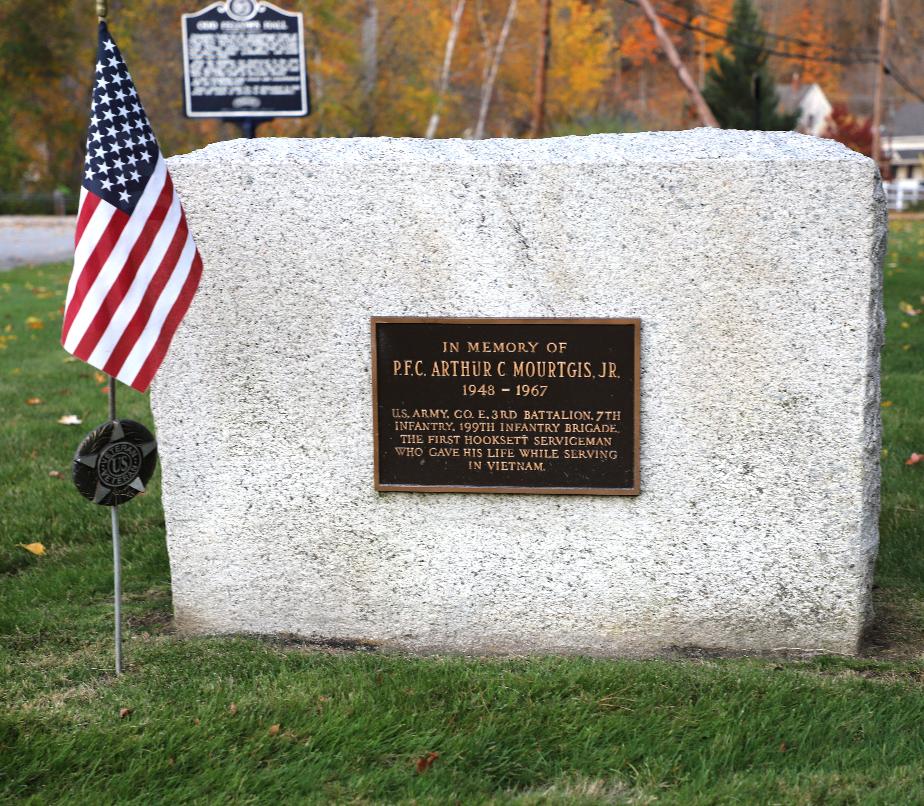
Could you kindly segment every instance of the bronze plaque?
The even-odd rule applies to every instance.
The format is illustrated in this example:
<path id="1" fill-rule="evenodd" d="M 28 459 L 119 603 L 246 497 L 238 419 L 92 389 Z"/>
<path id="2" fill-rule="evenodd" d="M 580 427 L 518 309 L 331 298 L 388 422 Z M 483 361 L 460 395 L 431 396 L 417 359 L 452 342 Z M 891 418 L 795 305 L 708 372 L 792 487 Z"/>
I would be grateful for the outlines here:
<path id="1" fill-rule="evenodd" d="M 375 448 L 375 489 L 382 491 L 636 495 L 639 491 L 639 319 L 576 319 L 406 318 L 378 317 L 372 319 L 373 393 Z"/>

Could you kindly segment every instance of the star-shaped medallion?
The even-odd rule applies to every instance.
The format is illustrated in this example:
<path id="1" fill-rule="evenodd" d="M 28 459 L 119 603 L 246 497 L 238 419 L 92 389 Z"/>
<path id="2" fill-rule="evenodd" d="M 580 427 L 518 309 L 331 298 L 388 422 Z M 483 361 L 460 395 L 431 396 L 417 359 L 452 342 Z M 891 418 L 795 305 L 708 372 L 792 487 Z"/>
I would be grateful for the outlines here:
<path id="1" fill-rule="evenodd" d="M 157 460 L 157 446 L 155 438 L 145 426 L 130 420 L 114 420 L 103 424 L 87 435 L 78 448 L 73 462 L 73 478 L 75 485 L 82 495 L 95 503 L 106 506 L 118 506 L 144 491 L 154 471 Z"/>

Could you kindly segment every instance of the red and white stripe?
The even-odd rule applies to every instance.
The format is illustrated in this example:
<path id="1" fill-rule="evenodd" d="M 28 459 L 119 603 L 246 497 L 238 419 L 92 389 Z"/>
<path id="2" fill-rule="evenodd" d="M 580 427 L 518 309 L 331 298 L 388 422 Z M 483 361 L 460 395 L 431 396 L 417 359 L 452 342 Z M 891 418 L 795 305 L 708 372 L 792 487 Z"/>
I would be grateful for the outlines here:
<path id="1" fill-rule="evenodd" d="M 81 192 L 75 238 L 75 261 L 65 304 L 62 343 L 66 351 L 139 391 L 146 391 L 166 353 L 173 336 L 194 295 L 201 275 L 202 262 L 186 224 L 185 216 L 161 154 L 137 204 L 130 216 L 84 188 Z"/>

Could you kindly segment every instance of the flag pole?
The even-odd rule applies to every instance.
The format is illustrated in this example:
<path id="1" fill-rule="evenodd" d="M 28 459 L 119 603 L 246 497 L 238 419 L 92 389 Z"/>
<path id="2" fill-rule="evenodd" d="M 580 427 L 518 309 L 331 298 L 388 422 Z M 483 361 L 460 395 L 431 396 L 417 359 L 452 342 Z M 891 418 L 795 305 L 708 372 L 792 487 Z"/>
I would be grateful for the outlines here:
<path id="1" fill-rule="evenodd" d="M 122 674 L 122 630 L 121 607 L 121 552 L 118 507 L 115 502 L 110 506 L 113 555 L 114 579 L 114 620 L 115 624 L 114 635 L 115 661 L 115 672 L 117 676 Z M 109 375 L 108 391 L 109 419 L 114 422 L 116 421 L 116 378 Z"/>
<path id="2" fill-rule="evenodd" d="M 118 507 L 114 504 L 110 507 L 113 554 L 114 606 L 114 634 L 115 672 L 117 676 L 122 674 L 122 630 L 121 607 L 121 543 L 118 511 Z M 109 374 L 108 389 L 108 404 L 110 421 L 116 422 L 116 379 Z M 108 0 L 96 0 L 96 13 L 100 22 L 105 21 L 108 14 Z"/>
<path id="3" fill-rule="evenodd" d="M 109 419 L 88 434 L 76 450 L 72 467 L 73 482 L 82 496 L 97 505 L 110 506 L 113 556 L 114 656 L 116 676 L 123 673 L 122 587 L 121 544 L 118 507 L 144 491 L 157 465 L 156 437 L 140 423 L 117 419 L 116 374 L 139 391 L 146 390 L 199 283 L 203 264 L 197 250 L 193 248 L 191 258 L 188 251 L 160 264 L 182 288 L 171 306 L 170 316 L 158 324 L 151 318 L 145 327 L 156 330 L 156 342 L 142 344 L 136 337 L 132 350 L 144 348 L 142 367 L 131 373 L 124 369 L 112 371 L 113 348 L 94 365 L 106 368 Z M 167 176 L 162 153 L 144 113 L 118 47 L 105 29 L 109 0 L 94 0 L 93 6 L 99 19 L 96 77 L 91 103 L 92 118 L 88 130 L 88 146 L 104 137 L 116 140 L 111 149 L 87 147 L 86 178 L 82 181 L 81 212 L 88 209 L 83 205 L 105 202 L 138 224 L 139 231 L 153 236 L 163 222 L 137 202 L 145 188 Z M 109 297 L 95 287 L 83 297 L 76 294 L 66 307 L 61 342 L 67 352 L 75 339 L 82 345 L 90 331 L 77 335 L 70 325 L 108 309 Z M 100 244 L 111 243 L 115 229 L 88 230 L 80 236 L 71 281 L 85 285 L 92 274 L 86 257 Z M 134 248 L 119 241 L 108 258 L 119 278 L 134 277 L 143 261 L 151 256 L 138 254 L 138 241 Z M 135 154 L 136 171 L 116 184 L 126 187 L 122 192 L 113 191 L 113 183 L 93 178 L 118 170 L 112 153 L 126 149 Z M 167 303 L 168 295 L 150 281 L 143 293 L 158 296 L 158 305 Z M 174 190 L 171 194 L 180 213 L 173 225 L 177 233 L 185 228 L 185 218 Z M 123 100 L 126 93 L 137 100 L 132 104 L 117 105 L 108 91 L 120 92 Z M 129 134 L 129 128 L 140 132 L 141 143 Z M 98 339 L 95 349 L 102 349 L 102 341 Z M 125 328 L 119 339 L 130 334 Z"/>

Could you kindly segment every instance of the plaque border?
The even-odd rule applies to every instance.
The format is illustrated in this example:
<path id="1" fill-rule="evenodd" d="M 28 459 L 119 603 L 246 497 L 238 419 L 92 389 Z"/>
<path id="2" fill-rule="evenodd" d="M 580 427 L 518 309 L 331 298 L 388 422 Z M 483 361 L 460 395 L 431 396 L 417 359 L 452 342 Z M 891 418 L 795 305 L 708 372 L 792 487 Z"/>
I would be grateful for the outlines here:
<path id="1" fill-rule="evenodd" d="M 373 436 L 374 448 L 374 489 L 378 492 L 457 493 L 630 496 L 640 495 L 640 445 L 641 319 L 637 317 L 610 318 L 582 317 L 465 317 L 371 316 L 370 321 Z M 546 487 L 395 484 L 381 482 L 379 472 L 378 377 L 377 368 L 377 329 L 379 324 L 411 324 L 416 323 L 441 324 L 468 324 L 615 325 L 632 325 L 634 330 L 634 397 L 633 470 L 634 486 L 630 488 Z"/>

